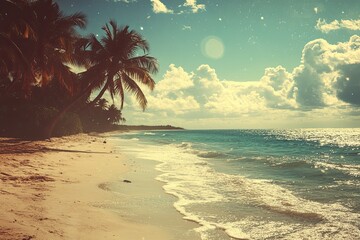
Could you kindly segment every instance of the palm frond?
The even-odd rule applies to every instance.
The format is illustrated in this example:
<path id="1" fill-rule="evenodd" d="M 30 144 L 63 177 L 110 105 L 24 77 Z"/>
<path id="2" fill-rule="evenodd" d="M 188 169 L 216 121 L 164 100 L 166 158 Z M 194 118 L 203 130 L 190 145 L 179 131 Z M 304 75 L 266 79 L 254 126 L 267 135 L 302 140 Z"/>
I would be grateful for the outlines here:
<path id="1" fill-rule="evenodd" d="M 146 55 L 142 56 L 140 56 L 131 58 L 126 60 L 126 65 L 139 67 L 145 69 L 150 73 L 155 74 L 158 72 L 159 68 L 159 66 L 157 60 L 153 57 Z"/>
<path id="2" fill-rule="evenodd" d="M 155 87 L 155 82 L 150 75 L 145 69 L 137 67 L 129 67 L 124 70 L 124 71 L 127 75 L 136 81 L 140 82 L 150 88 L 150 90 L 153 90 Z"/>
<path id="3" fill-rule="evenodd" d="M 123 84 L 126 90 L 133 93 L 140 106 L 143 110 L 143 112 L 146 108 L 147 104 L 147 100 L 144 94 L 141 89 L 133 79 L 126 74 L 124 73 L 122 74 Z"/>
<path id="4" fill-rule="evenodd" d="M 112 33 L 113 39 L 116 43 L 116 38 L 118 30 L 117 23 L 115 22 L 116 21 L 111 19 L 110 22 L 110 24 L 112 28 Z"/>
<path id="5" fill-rule="evenodd" d="M 113 37 L 110 29 L 108 24 L 106 24 L 101 28 L 105 31 L 106 35 L 106 39 L 113 40 Z"/>
<path id="6" fill-rule="evenodd" d="M 63 64 L 62 62 L 57 61 L 50 64 L 55 68 L 56 68 L 56 71 L 53 71 L 54 76 L 56 77 L 57 81 L 59 81 L 60 85 L 65 88 L 70 95 L 72 95 L 74 94 L 74 90 L 75 74 L 71 72 L 69 67 Z"/>
<path id="7" fill-rule="evenodd" d="M 64 24 L 64 27 L 71 28 L 75 27 L 79 27 L 79 28 L 83 29 L 86 27 L 87 21 L 86 15 L 81 12 L 77 12 L 69 16 L 66 16 L 61 19 L 61 23 Z"/>

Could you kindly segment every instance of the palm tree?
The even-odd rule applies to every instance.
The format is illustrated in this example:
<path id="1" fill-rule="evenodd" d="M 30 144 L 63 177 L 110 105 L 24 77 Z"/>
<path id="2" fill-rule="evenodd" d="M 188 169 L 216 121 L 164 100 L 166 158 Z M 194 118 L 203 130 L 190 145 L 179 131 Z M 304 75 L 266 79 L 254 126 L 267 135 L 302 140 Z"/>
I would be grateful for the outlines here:
<path id="1" fill-rule="evenodd" d="M 113 103 L 107 110 L 107 118 L 108 122 L 112 123 L 112 124 L 120 122 L 124 122 L 126 121 L 125 118 L 122 117 L 122 114 L 120 110 L 116 108 L 116 107 Z"/>
<path id="2" fill-rule="evenodd" d="M 157 73 L 158 69 L 157 60 L 147 54 L 149 50 L 149 44 L 142 36 L 133 30 L 130 31 L 128 26 L 121 28 L 118 27 L 115 21 L 112 20 L 101 28 L 105 31 L 105 35 L 100 41 L 93 35 L 90 36 L 85 44 L 88 46 L 89 50 L 86 51 L 88 55 L 90 67 L 82 77 L 93 83 L 94 87 L 92 91 L 97 90 L 101 90 L 92 102 L 96 103 L 107 90 L 112 98 L 118 94 L 121 102 L 120 111 L 123 107 L 124 99 L 124 88 L 134 94 L 142 109 L 145 110 L 147 103 L 147 99 L 138 84 L 138 82 L 148 87 L 153 91 L 155 83 L 150 74 Z M 140 50 L 145 55 L 138 55 Z"/>
<path id="3" fill-rule="evenodd" d="M 96 103 L 96 106 L 102 109 L 103 110 L 107 109 L 108 107 L 108 101 L 104 98 L 99 99 Z"/>
<path id="4" fill-rule="evenodd" d="M 5 52 L 5 60 L 0 63 L 3 71 L 8 71 L 12 76 L 12 83 L 21 83 L 21 89 L 28 97 L 31 93 L 31 87 L 35 85 L 41 86 L 45 86 L 50 80 L 55 79 L 66 89 L 71 93 L 73 89 L 72 85 L 74 76 L 67 65 L 64 63 L 75 62 L 73 46 L 78 37 L 75 31 L 76 27 L 84 28 L 86 24 L 86 17 L 81 13 L 77 13 L 68 16 L 63 14 L 60 10 L 58 4 L 50 0 L 39 0 L 35 1 L 27 0 L 6 0 L 0 4 L 2 16 L 6 16 L 5 24 L 0 25 L 1 29 L 0 38 L 0 51 Z M 21 66 L 26 66 L 21 68 L 17 67 L 19 62 Z"/>
<path id="5" fill-rule="evenodd" d="M 39 75 L 41 80 L 41 85 L 46 85 L 49 80 L 55 78 L 67 89 L 71 92 L 73 80 L 73 76 L 69 68 L 63 63 L 70 63 L 75 61 L 74 49 L 73 47 L 75 42 L 79 37 L 75 31 L 76 27 L 84 28 L 86 24 L 86 19 L 85 15 L 81 13 L 77 13 L 67 16 L 61 12 L 57 3 L 53 2 L 53 0 L 38 0 L 31 4 L 32 9 L 36 14 L 33 25 L 33 29 L 37 34 L 36 47 L 34 58 L 36 62 L 35 70 L 38 77 Z"/>
<path id="6" fill-rule="evenodd" d="M 50 138 L 53 130 L 57 123 L 65 113 L 75 106 L 78 101 L 89 96 L 94 90 L 100 90 L 97 96 L 91 103 L 94 104 L 100 99 L 107 90 L 113 99 L 115 95 L 119 95 L 121 103 L 120 110 L 123 110 L 124 96 L 124 89 L 134 94 L 142 109 L 145 110 L 147 104 L 147 100 L 138 83 L 142 84 L 153 90 L 155 86 L 155 82 L 150 75 L 158 72 L 158 64 L 156 59 L 148 55 L 149 45 L 147 41 L 139 34 L 132 30 L 130 31 L 128 26 L 121 28 L 118 27 L 115 21 L 112 20 L 102 28 L 105 32 L 105 36 L 99 41 L 94 34 L 87 39 L 81 39 L 78 41 L 79 47 L 74 51 L 80 56 L 86 60 L 85 62 L 88 68 L 85 72 L 79 74 L 80 80 L 85 83 L 82 89 L 73 99 L 48 125 L 44 130 L 44 138 Z M 138 52 L 143 51 L 143 56 Z"/>
<path id="7" fill-rule="evenodd" d="M 28 15 L 26 10 L 30 9 L 27 0 L 17 0 L 19 1 L 8 0 L 0 1 L 0 76 L 3 83 L 2 88 L 3 89 L 2 98 L 6 93 L 10 93 L 12 89 L 16 86 L 19 75 L 23 75 L 25 78 L 31 76 L 31 67 L 27 57 L 24 53 L 24 49 L 21 48 L 20 43 L 23 38 L 29 38 L 32 32 L 29 22 L 26 16 Z"/>

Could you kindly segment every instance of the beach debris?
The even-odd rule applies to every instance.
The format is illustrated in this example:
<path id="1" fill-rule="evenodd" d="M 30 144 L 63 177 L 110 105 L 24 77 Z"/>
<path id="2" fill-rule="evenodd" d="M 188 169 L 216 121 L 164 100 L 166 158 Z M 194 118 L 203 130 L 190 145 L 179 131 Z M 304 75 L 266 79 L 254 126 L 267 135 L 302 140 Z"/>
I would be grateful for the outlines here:
<path id="1" fill-rule="evenodd" d="M 126 179 L 122 181 L 125 183 L 131 183 L 131 181 L 130 180 L 126 180 Z"/>
<path id="2" fill-rule="evenodd" d="M 109 186 L 109 183 L 105 182 L 106 183 L 102 183 L 98 184 L 98 187 L 103 190 L 108 191 L 110 191 L 111 190 Z"/>
<path id="3" fill-rule="evenodd" d="M 103 142 L 105 145 L 107 143 L 105 139 Z"/>
<path id="4" fill-rule="evenodd" d="M 7 176 L 12 176 L 9 174 L 4 172 L 0 172 L 0 174 Z"/>
<path id="5" fill-rule="evenodd" d="M 21 239 L 24 240 L 30 240 L 34 238 L 34 236 L 25 236 Z"/>

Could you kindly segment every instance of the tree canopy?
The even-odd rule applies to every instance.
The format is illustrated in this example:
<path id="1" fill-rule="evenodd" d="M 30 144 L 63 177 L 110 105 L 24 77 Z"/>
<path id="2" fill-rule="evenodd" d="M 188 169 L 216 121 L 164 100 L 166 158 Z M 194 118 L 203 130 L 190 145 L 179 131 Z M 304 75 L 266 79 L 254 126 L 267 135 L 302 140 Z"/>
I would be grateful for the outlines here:
<path id="1" fill-rule="evenodd" d="M 33 137 L 51 137 L 55 128 L 55 135 L 71 134 L 82 131 L 95 131 L 108 130 L 113 125 L 125 120 L 120 112 L 124 106 L 125 93 L 130 93 L 134 95 L 140 106 L 144 111 L 147 105 L 147 99 L 141 87 L 147 87 L 153 91 L 155 84 L 152 75 L 158 72 L 158 64 L 156 59 L 149 55 L 149 43 L 138 33 L 127 26 L 119 27 L 115 21 L 111 20 L 103 26 L 104 36 L 99 38 L 92 34 L 88 36 L 81 36 L 77 30 L 86 27 L 86 16 L 80 12 L 69 15 L 64 14 L 54 0 L 2 0 L 0 6 L 0 134 Z M 120 106 L 110 105 L 103 97 L 107 90 L 113 102 L 117 96 L 120 101 Z M 71 71 L 70 65 L 77 65 L 87 69 L 83 72 L 77 74 Z M 65 128 L 74 130 L 69 132 Z M 45 128 L 45 135 L 41 134 Z"/>

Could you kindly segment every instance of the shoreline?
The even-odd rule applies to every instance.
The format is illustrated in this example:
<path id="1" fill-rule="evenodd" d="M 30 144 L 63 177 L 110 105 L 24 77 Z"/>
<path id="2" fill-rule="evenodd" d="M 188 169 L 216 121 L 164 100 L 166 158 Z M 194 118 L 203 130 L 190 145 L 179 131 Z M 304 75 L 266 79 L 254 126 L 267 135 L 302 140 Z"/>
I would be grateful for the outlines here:
<path id="1" fill-rule="evenodd" d="M 128 215 L 123 215 L 128 221 L 144 224 L 149 224 L 158 227 L 170 234 L 167 239 L 177 240 L 178 239 L 200 240 L 200 234 L 193 229 L 200 227 L 199 224 L 191 221 L 185 220 L 183 215 L 176 209 L 174 205 L 177 200 L 177 197 L 166 192 L 164 188 L 165 183 L 157 179 L 163 173 L 156 168 L 162 162 L 155 159 L 143 159 L 131 150 L 129 151 L 128 146 L 138 152 L 146 153 L 142 144 L 139 145 L 131 140 L 125 139 L 119 139 L 115 137 L 116 141 L 123 147 L 118 148 L 125 153 L 126 159 L 125 161 L 130 170 L 123 174 L 123 177 L 131 182 L 131 184 L 122 184 L 118 182 L 113 184 L 109 189 L 116 194 L 127 203 L 132 204 L 125 204 L 117 210 Z M 126 147 L 122 144 L 128 144 Z"/>
<path id="2" fill-rule="evenodd" d="M 184 229 L 191 228 L 191 223 L 187 223 L 172 206 L 167 205 L 166 210 L 171 213 L 165 215 L 158 221 L 143 221 L 139 215 L 147 210 L 145 205 L 138 208 L 138 215 L 129 218 L 131 212 L 126 212 L 126 204 L 130 205 L 137 195 L 143 198 L 152 198 L 154 193 L 169 203 L 170 196 L 163 191 L 162 184 L 154 179 L 150 181 L 156 170 L 143 174 L 145 169 L 156 163 L 144 162 L 131 163 L 133 160 L 124 155 L 111 139 L 111 133 L 104 136 L 94 136 L 82 134 L 67 137 L 55 138 L 51 141 L 38 141 L 32 142 L 0 138 L 0 183 L 1 199 L 0 234 L 3 240 L 12 239 L 151 239 L 157 240 L 174 239 L 172 228 L 163 223 L 170 221 L 176 224 L 184 224 Z M 123 181 L 128 178 L 134 181 L 129 184 Z"/>

